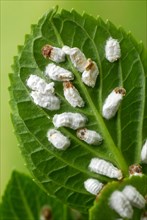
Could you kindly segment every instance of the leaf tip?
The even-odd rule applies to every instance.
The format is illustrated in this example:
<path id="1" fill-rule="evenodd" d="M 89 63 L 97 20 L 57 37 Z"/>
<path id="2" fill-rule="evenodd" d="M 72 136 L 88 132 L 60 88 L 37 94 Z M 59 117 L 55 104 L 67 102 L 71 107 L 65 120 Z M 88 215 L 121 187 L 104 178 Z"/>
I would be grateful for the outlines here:
<path id="1" fill-rule="evenodd" d="M 121 30 L 122 29 L 122 25 L 119 25 L 118 28 L 118 30 Z"/>
<path id="2" fill-rule="evenodd" d="M 86 13 L 84 10 L 82 13 L 82 17 L 83 17 L 87 14 Z"/>
<path id="3" fill-rule="evenodd" d="M 25 43 L 23 44 L 26 44 L 28 40 L 30 35 L 28 34 L 26 34 L 25 37 Z"/>
<path id="4" fill-rule="evenodd" d="M 97 15 L 96 18 L 97 22 L 100 18 L 100 15 Z"/>
<path id="5" fill-rule="evenodd" d="M 32 34 L 37 25 L 33 24 L 31 24 L 31 28 Z"/>
<path id="6" fill-rule="evenodd" d="M 109 19 L 106 19 L 106 24 L 109 24 Z"/>
<path id="7" fill-rule="evenodd" d="M 17 170 L 16 172 L 15 168 L 13 171 L 12 169 L 12 178 L 16 178 L 18 175 L 19 174 Z"/>
<path id="8" fill-rule="evenodd" d="M 103 20 L 99 14 L 96 19 L 100 26 L 101 25 L 105 25 L 104 21 Z"/>
<path id="9" fill-rule="evenodd" d="M 22 45 L 18 45 L 17 48 L 19 54 L 20 54 L 23 48 L 23 46 Z"/>
<path id="10" fill-rule="evenodd" d="M 75 9 L 73 8 L 71 8 L 70 12 L 73 13 L 75 13 Z"/>
<path id="11" fill-rule="evenodd" d="M 53 11 L 57 12 L 59 8 L 58 4 L 57 6 L 56 4 L 53 8 Z"/>

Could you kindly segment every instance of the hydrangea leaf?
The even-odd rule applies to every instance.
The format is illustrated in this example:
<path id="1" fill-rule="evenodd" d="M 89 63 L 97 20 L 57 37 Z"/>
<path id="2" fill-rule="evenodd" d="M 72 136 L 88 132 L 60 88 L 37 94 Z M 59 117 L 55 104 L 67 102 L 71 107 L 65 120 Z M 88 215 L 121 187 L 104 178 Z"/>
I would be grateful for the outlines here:
<path id="1" fill-rule="evenodd" d="M 69 12 L 64 10 L 58 13 L 56 8 L 46 13 L 40 20 L 37 25 L 32 25 L 32 33 L 26 36 L 24 47 L 19 47 L 19 56 L 15 58 L 13 69 L 14 73 L 10 74 L 11 88 L 10 86 L 11 104 L 13 110 L 12 117 L 13 122 L 20 144 L 20 148 L 30 170 L 32 174 L 40 186 L 44 188 L 46 192 L 60 199 L 65 203 L 86 213 L 93 203 L 94 197 L 85 190 L 83 184 L 85 180 L 91 177 L 95 178 L 106 184 L 112 181 L 110 178 L 90 172 L 88 169 L 88 165 L 92 157 L 99 157 L 111 162 L 123 172 L 123 176 L 127 178 L 129 165 L 136 163 L 140 163 L 140 154 L 142 146 L 146 137 L 146 117 L 147 119 L 146 98 L 145 51 L 143 45 L 136 42 L 130 34 L 126 34 L 122 28 L 117 29 L 110 21 L 106 23 L 99 17 L 96 19 L 86 14 L 80 15 L 74 11 Z M 45 59 L 41 53 L 41 49 L 46 43 L 60 48 L 64 45 L 80 48 L 86 56 L 95 61 L 99 67 L 100 73 L 95 87 L 91 88 L 84 85 L 81 80 L 81 74 L 73 66 L 69 59 L 59 65 L 73 72 L 75 77 L 74 82 L 81 95 L 86 103 L 84 108 L 74 108 L 69 105 L 63 95 L 63 88 L 61 82 L 55 82 L 55 87 L 56 93 L 61 99 L 61 108 L 57 111 L 49 111 L 34 104 L 30 96 L 30 91 L 26 84 L 26 81 L 30 74 L 35 74 L 50 82 L 45 76 L 44 72 L 47 64 L 51 63 L 50 59 Z M 96 130 L 100 132 L 104 140 L 100 146 L 91 146 L 80 140 L 76 136 L 76 132 L 67 128 L 58 129 L 71 139 L 71 146 L 65 151 L 60 151 L 54 148 L 48 141 L 46 136 L 48 129 L 53 127 L 52 119 L 55 113 L 68 112 L 78 112 L 84 114 L 88 119 L 87 127 L 92 130 Z M 125 97 L 118 112 L 114 118 L 110 120 L 105 120 L 101 114 L 103 102 L 110 92 L 117 86 L 123 86 L 127 92 Z M 113 63 L 109 63 L 106 59 L 104 49 L 106 40 L 111 36 L 120 42 L 121 52 L 121 59 Z"/>
<path id="2" fill-rule="evenodd" d="M 16 171 L 13 171 L 11 178 L 8 184 L 4 194 L 2 198 L 2 201 L 0 205 L 0 214 L 1 220 L 6 220 L 10 219 L 17 220 L 36 220 L 45 219 L 41 213 L 42 213 L 44 208 L 46 207 L 50 213 L 50 219 L 48 216 L 48 219 L 61 220 L 70 220 L 68 219 L 75 220 L 82 220 L 86 219 L 84 218 L 76 211 L 69 208 L 67 208 L 67 206 L 62 204 L 61 202 L 54 198 L 50 197 L 37 186 L 30 177 Z"/>

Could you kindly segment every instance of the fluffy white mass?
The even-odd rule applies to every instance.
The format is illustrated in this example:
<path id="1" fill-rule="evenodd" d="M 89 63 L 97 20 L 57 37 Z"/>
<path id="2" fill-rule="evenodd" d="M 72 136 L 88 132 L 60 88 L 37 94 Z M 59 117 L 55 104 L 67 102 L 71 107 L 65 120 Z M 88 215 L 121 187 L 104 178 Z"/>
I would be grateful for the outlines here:
<path id="1" fill-rule="evenodd" d="M 122 174 L 121 170 L 120 170 L 114 166 L 113 165 L 113 164 L 109 162 L 102 159 L 96 158 L 92 158 L 89 165 L 89 170 L 98 174 L 104 175 L 109 177 L 112 178 L 122 179 Z"/>
<path id="2" fill-rule="evenodd" d="M 102 183 L 99 181 L 95 179 L 91 178 L 87 179 L 84 183 L 84 186 L 87 191 L 94 195 L 97 195 L 102 188 L 103 187 L 103 183 Z"/>
<path id="3" fill-rule="evenodd" d="M 64 113 L 59 114 L 55 114 L 53 118 L 53 123 L 56 128 L 63 127 L 68 127 L 74 130 L 77 130 L 79 128 L 84 127 L 87 120 L 87 118 L 83 115 L 79 113 L 64 112 Z"/>
<path id="4" fill-rule="evenodd" d="M 114 191 L 111 195 L 110 200 L 109 198 L 109 203 L 110 207 L 116 211 L 122 218 L 126 218 L 131 219 L 133 215 L 133 209 L 129 201 L 126 197 L 122 192 L 115 190 L 117 191 Z"/>
<path id="5" fill-rule="evenodd" d="M 140 209 L 144 208 L 145 206 L 146 201 L 145 200 L 144 198 L 136 188 L 130 185 L 128 185 L 123 189 L 122 193 L 125 195 L 132 205 Z"/>
<path id="6" fill-rule="evenodd" d="M 54 147 L 60 150 L 64 150 L 68 148 L 70 145 L 70 140 L 59 131 L 55 129 L 50 129 L 49 131 L 48 129 L 47 135 L 48 141 L 52 143 Z"/>
<path id="7" fill-rule="evenodd" d="M 99 73 L 99 71 L 96 63 L 90 59 L 88 59 L 87 62 L 84 72 L 82 74 L 82 80 L 84 83 L 85 84 L 88 86 L 92 87 L 92 89 L 95 85 L 97 77 Z"/>
<path id="8" fill-rule="evenodd" d="M 45 45 L 42 49 L 42 55 L 46 58 L 48 58 L 53 61 L 57 63 L 64 62 L 65 60 L 65 55 L 64 51 L 60 48 L 51 46 L 52 45 Z"/>
<path id="9" fill-rule="evenodd" d="M 26 82 L 28 87 L 32 90 L 30 94 L 35 104 L 39 106 L 47 109 L 52 111 L 53 110 L 58 110 L 60 107 L 60 100 L 54 93 L 54 82 L 48 83 L 45 82 L 45 80 L 36 75 L 31 74 L 27 80 Z"/>
<path id="10" fill-rule="evenodd" d="M 50 65 L 49 63 L 46 67 L 45 71 L 45 75 L 46 75 L 51 79 L 55 81 L 69 81 L 74 79 L 74 77 L 72 73 L 73 72 L 71 72 L 67 70 L 52 63 Z"/>
<path id="11" fill-rule="evenodd" d="M 76 107 L 82 107 L 84 106 L 84 102 L 78 91 L 73 85 L 71 82 L 64 82 L 63 85 L 64 91 L 64 95 L 65 99 L 69 102 L 71 106 Z"/>
<path id="12" fill-rule="evenodd" d="M 97 132 L 92 130 L 90 130 L 86 128 L 81 128 L 83 129 L 78 129 L 77 132 L 77 137 L 82 140 L 91 145 L 97 145 L 101 144 L 103 139 L 102 139 L 101 135 Z"/>
<path id="13" fill-rule="evenodd" d="M 122 100 L 126 93 L 125 89 L 120 87 L 116 87 L 108 96 L 105 100 L 103 105 L 102 112 L 103 117 L 107 119 L 110 119 L 115 116 L 116 112 L 117 112 Z"/>
<path id="14" fill-rule="evenodd" d="M 70 57 L 70 59 L 72 63 L 77 70 L 82 73 L 85 69 L 87 63 L 87 59 L 82 51 L 78 48 L 77 47 L 71 48 L 67 46 L 63 46 L 62 50 L 66 53 L 65 54 L 69 55 Z"/>
<path id="15" fill-rule="evenodd" d="M 113 62 L 119 59 L 121 55 L 121 52 L 119 43 L 117 39 L 113 39 L 111 36 L 106 42 L 105 49 L 105 54 L 106 58 L 109 62 Z"/>
<path id="16" fill-rule="evenodd" d="M 27 80 L 26 83 L 27 81 L 27 86 L 31 89 L 35 91 L 36 91 L 40 92 L 44 94 L 48 92 L 51 94 L 52 93 L 53 95 L 54 91 L 54 82 L 48 83 L 44 82 L 46 81 L 40 77 L 36 75 L 31 74 Z"/>
<path id="17" fill-rule="evenodd" d="M 34 103 L 39 106 L 47 109 L 53 111 L 51 110 L 56 110 L 60 109 L 60 100 L 57 96 L 48 94 L 44 93 L 46 94 L 41 93 L 37 91 L 32 91 L 30 94 L 33 99 Z"/>

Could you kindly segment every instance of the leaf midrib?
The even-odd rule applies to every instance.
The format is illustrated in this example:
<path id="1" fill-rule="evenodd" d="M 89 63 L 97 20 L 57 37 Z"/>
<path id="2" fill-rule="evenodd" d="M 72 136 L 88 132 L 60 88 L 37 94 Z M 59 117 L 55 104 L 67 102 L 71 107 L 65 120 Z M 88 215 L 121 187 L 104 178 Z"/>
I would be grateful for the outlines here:
<path id="1" fill-rule="evenodd" d="M 100 180 L 107 181 L 112 181 L 109 178 L 105 177 L 102 176 L 97 174 L 91 173 L 91 172 L 87 170 L 87 172 L 83 169 L 79 168 L 81 167 L 76 167 L 74 164 L 70 163 L 67 161 L 63 159 L 63 157 L 56 156 L 58 155 L 52 152 L 54 151 L 50 151 L 48 148 L 44 147 L 44 146 L 37 138 L 28 128 L 25 123 L 26 122 L 22 120 L 22 117 L 21 119 L 25 126 L 27 130 L 38 144 L 41 146 L 42 146 L 43 149 L 47 151 L 59 160 L 63 162 L 67 165 L 77 170 L 79 171 L 77 172 L 81 172 L 86 174 L 87 175 L 99 178 Z M 80 141 L 80 140 L 75 137 L 70 133 L 71 137 L 72 135 L 73 137 L 77 142 L 78 143 L 79 141 L 80 145 L 81 145 L 85 148 L 92 152 L 93 153 L 97 153 L 91 149 L 88 148 L 85 143 Z M 41 111 L 43 111 L 44 115 L 45 113 L 48 118 L 48 115 L 42 108 Z M 66 129 L 65 128 L 61 128 L 64 129 L 65 132 L 68 133 Z"/>
<path id="2" fill-rule="evenodd" d="M 87 172 L 84 170 L 78 167 L 77 167 L 65 160 L 61 157 L 59 157 L 47 148 L 44 147 L 44 146 L 37 138 L 29 129 L 25 123 L 25 119 L 24 122 L 22 118 L 21 119 L 28 131 L 38 143 L 38 144 L 42 146 L 43 149 L 47 150 L 50 154 L 54 155 L 54 157 L 59 158 L 57 159 L 63 162 L 73 168 L 77 170 L 90 176 L 92 176 L 98 178 L 103 181 L 110 181 L 112 180 L 108 178 L 101 175 L 96 174 L 92 173 L 91 172 L 87 170 Z M 85 148 L 90 152 L 95 155 L 99 156 L 101 155 L 92 149 L 93 148 L 88 148 L 86 144 L 73 135 L 72 134 L 71 132 L 67 131 L 67 129 L 66 128 L 62 128 L 66 133 L 73 137 L 73 140 L 74 138 L 76 142 Z M 48 114 L 43 110 L 45 109 L 39 108 L 43 114 L 44 115 L 47 117 L 47 120 L 51 120 L 51 118 L 48 118 Z M 31 99 L 29 100 L 25 100 L 18 102 L 15 101 L 16 105 L 19 103 L 22 103 L 26 102 L 31 101 Z M 28 95 L 29 98 L 29 93 L 25 86 L 23 86 L 24 89 Z M 42 115 L 39 115 L 39 117 L 42 117 Z M 21 71 L 21 66 L 20 68 L 20 73 Z M 36 117 L 35 115 L 35 118 L 38 118 L 38 116 Z M 26 119 L 29 120 L 29 118 Z M 23 84 L 22 80 L 21 81 Z M 32 119 L 31 117 L 30 119 Z"/>
<path id="3" fill-rule="evenodd" d="M 71 68 L 75 74 L 78 80 L 79 84 L 84 92 L 86 98 L 89 104 L 92 108 L 96 119 L 101 128 L 103 133 L 104 139 L 107 142 L 108 146 L 108 147 L 113 154 L 115 159 L 117 163 L 119 168 L 123 171 L 126 176 L 128 172 L 128 168 L 126 163 L 121 153 L 117 148 L 114 143 L 109 133 L 101 116 L 97 110 L 86 88 L 83 84 L 80 79 L 81 79 L 78 72 L 73 67 L 69 58 L 68 59 L 68 60 L 70 64 Z M 57 29 L 54 24 L 52 20 L 50 20 L 50 22 L 57 38 L 59 45 L 63 46 L 64 45 L 62 40 L 59 34 Z M 78 26 L 83 29 L 87 36 L 93 41 L 85 30 L 78 24 L 74 21 Z M 94 42 L 93 43 L 95 46 Z M 98 54 L 98 51 L 97 52 Z"/>
<path id="4" fill-rule="evenodd" d="M 27 128 L 30 134 L 33 135 L 33 136 L 38 143 L 43 147 L 43 149 L 47 150 L 49 153 L 53 155 L 60 160 L 66 164 L 67 164 L 75 169 L 84 173 L 90 176 L 92 176 L 99 179 L 103 181 L 111 181 L 111 179 L 104 176 L 92 173 L 89 171 L 86 172 L 78 167 L 75 166 L 70 164 L 66 161 L 59 157 L 58 158 L 56 154 L 53 154 L 53 152 L 46 148 L 44 146 L 30 131 L 26 125 L 25 125 Z M 64 131 L 69 134 L 70 133 L 70 136 L 73 136 L 73 139 L 75 139 L 75 141 L 85 148 L 93 154 L 98 156 L 99 158 L 100 154 L 101 153 L 98 153 L 91 148 L 88 148 L 86 144 L 82 141 L 75 137 L 69 132 L 68 133 L 66 128 L 65 130 L 64 128 Z M 48 119 L 48 114 L 41 108 L 40 109 L 47 117 Z M 24 86 L 24 88 L 28 95 L 29 97 L 29 93 L 27 89 L 26 90 L 26 86 Z M 22 101 L 20 102 L 25 102 L 29 100 L 24 100 L 26 101 Z M 21 73 L 21 68 L 23 67 L 20 67 L 20 71 Z M 77 75 L 79 75 L 78 72 Z M 22 80 L 21 81 L 23 84 Z M 19 103 L 18 101 L 17 103 Z"/>
<path id="5" fill-rule="evenodd" d="M 120 120 L 121 112 L 121 105 L 118 111 L 117 120 L 116 124 L 117 122 L 117 144 L 119 149 L 121 150 L 121 137 L 122 139 L 121 130 L 121 118 Z M 122 73 L 122 69 L 121 60 L 119 60 L 118 74 L 119 82 L 119 86 L 123 87 L 123 82 Z M 121 43 L 121 40 L 120 41 Z"/>

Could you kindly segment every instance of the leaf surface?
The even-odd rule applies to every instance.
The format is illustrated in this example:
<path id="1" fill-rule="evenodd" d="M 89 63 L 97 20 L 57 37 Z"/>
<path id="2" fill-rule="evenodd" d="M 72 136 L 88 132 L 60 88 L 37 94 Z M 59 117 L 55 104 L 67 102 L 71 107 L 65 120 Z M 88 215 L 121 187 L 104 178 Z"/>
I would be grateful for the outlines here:
<path id="1" fill-rule="evenodd" d="M 75 211 L 68 208 L 56 199 L 50 197 L 44 192 L 33 182 L 31 178 L 27 176 L 16 171 L 13 171 L 11 178 L 8 184 L 4 194 L 2 198 L 2 202 L 0 205 L 1 220 L 40 220 L 41 218 L 41 210 L 45 207 L 49 207 L 51 211 L 52 219 L 57 220 L 70 220 L 68 219 L 75 220 L 79 219 L 77 220 L 83 219 L 78 212 Z"/>
<path id="2" fill-rule="evenodd" d="M 134 163 L 140 163 L 140 156 L 141 148 L 146 137 L 146 120 L 147 116 L 146 105 L 146 85 L 145 64 L 144 60 L 145 56 L 145 51 L 143 46 L 136 43 L 130 34 L 126 34 L 122 28 L 118 29 L 110 22 L 104 23 L 101 18 L 95 19 L 87 14 L 79 15 L 74 11 L 70 12 L 63 10 L 58 14 L 56 8 L 46 13 L 40 20 L 37 25 L 32 26 L 32 34 L 27 36 L 24 47 L 20 49 L 20 55 L 15 59 L 14 70 L 14 74 L 10 74 L 11 88 L 10 86 L 11 104 L 13 111 L 12 118 L 15 129 L 20 142 L 20 148 L 27 162 L 28 167 L 40 186 L 44 188 L 48 193 L 60 199 L 65 203 L 86 213 L 93 202 L 94 196 L 90 195 L 84 188 L 83 184 L 85 180 L 91 177 L 95 178 L 104 183 L 111 182 L 112 179 L 93 173 L 88 170 L 88 165 L 92 157 L 99 157 L 111 162 L 117 167 L 122 170 L 124 177 L 128 176 L 128 166 Z M 50 82 L 48 78 L 45 77 L 44 72 L 46 65 L 52 62 L 42 57 L 41 50 L 46 43 L 58 47 L 65 45 L 72 47 L 78 47 L 83 51 L 87 58 L 89 57 L 96 62 L 99 68 L 100 72 L 96 85 L 93 89 L 84 85 L 81 80 L 81 75 L 73 66 L 68 57 L 66 62 L 60 64 L 60 66 L 72 71 L 75 77 L 74 84 L 79 91 L 86 104 L 84 108 L 73 108 L 68 104 L 63 95 L 63 90 L 62 83 L 56 81 L 55 86 L 56 94 L 61 98 L 61 109 L 57 111 L 51 111 L 41 108 L 34 104 L 29 94 L 30 91 L 26 85 L 26 80 L 30 74 L 36 74 Z M 48 129 L 53 127 L 52 118 L 56 113 L 61 113 L 66 111 L 77 112 L 84 114 L 88 119 L 87 128 L 98 131 L 102 136 L 104 140 L 100 146 L 91 146 L 80 140 L 76 136 L 76 132 L 70 129 L 64 128 L 58 129 L 71 139 L 71 146 L 66 151 L 62 152 L 55 149 L 48 141 L 46 136 Z M 105 99 L 112 90 L 118 86 L 122 86 L 126 89 L 127 93 L 116 116 L 112 119 L 108 121 L 103 118 L 101 114 L 102 106 Z M 113 63 L 109 63 L 105 58 L 105 54 L 104 49 L 106 40 L 111 36 L 120 42 L 121 52 L 121 59 Z"/>

